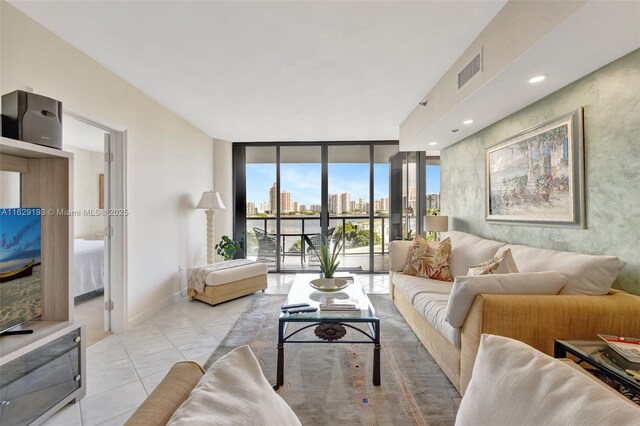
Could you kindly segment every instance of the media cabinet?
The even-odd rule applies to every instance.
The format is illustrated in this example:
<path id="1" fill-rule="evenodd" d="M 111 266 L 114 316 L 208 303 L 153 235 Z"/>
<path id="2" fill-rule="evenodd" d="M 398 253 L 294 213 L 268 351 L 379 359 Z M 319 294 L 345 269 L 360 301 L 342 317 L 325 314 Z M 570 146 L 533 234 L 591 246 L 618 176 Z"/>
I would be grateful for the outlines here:
<path id="1" fill-rule="evenodd" d="M 45 209 L 46 213 L 42 216 L 41 255 L 42 317 L 38 320 L 31 321 L 16 328 L 33 329 L 34 334 L 0 336 L 0 425 L 15 425 L 40 424 L 68 403 L 78 401 L 86 394 L 86 351 L 84 326 L 74 322 L 73 311 L 72 273 L 73 251 L 73 217 L 63 212 L 73 210 L 73 154 L 59 150 L 2 137 L 0 141 L 0 170 L 21 173 L 21 207 Z"/>

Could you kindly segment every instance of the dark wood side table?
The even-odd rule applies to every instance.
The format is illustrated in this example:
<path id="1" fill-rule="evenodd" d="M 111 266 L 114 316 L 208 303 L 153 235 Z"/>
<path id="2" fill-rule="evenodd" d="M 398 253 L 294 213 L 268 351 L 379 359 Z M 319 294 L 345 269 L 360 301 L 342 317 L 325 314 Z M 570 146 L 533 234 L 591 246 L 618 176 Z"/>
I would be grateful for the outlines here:
<path id="1" fill-rule="evenodd" d="M 574 356 L 578 359 L 578 364 L 585 362 L 613 381 L 626 389 L 637 398 L 640 398 L 640 381 L 636 380 L 621 367 L 616 364 L 603 354 L 607 345 L 604 341 L 588 340 L 581 340 L 569 341 L 555 340 L 554 349 L 554 354 L 555 358 L 565 358 L 568 353 Z"/>

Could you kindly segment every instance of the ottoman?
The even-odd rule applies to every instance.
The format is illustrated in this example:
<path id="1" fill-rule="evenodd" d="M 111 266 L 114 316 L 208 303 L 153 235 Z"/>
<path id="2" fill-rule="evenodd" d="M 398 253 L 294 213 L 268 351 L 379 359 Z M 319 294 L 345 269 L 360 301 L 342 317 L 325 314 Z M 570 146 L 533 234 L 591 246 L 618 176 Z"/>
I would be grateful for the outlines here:
<path id="1" fill-rule="evenodd" d="M 204 281 L 192 286 L 191 278 L 188 292 L 189 300 L 196 299 L 214 305 L 259 291 L 267 289 L 267 279 L 268 265 L 247 260 L 235 260 L 191 269 L 192 276 L 197 276 Z"/>

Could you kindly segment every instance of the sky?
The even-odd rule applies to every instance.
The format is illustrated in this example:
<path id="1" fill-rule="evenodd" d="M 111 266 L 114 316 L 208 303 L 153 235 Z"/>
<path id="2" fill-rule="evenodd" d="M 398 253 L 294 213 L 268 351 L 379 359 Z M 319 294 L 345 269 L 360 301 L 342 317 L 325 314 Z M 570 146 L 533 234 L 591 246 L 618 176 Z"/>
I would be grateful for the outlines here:
<path id="1" fill-rule="evenodd" d="M 321 165 L 317 163 L 281 163 L 281 190 L 291 192 L 291 200 L 307 206 L 314 204 L 320 204 L 321 192 Z M 328 167 L 329 175 L 329 194 L 350 192 L 352 201 L 360 198 L 369 199 L 369 165 L 361 163 L 330 163 Z M 246 164 L 246 171 L 247 201 L 255 202 L 257 207 L 263 202 L 269 202 L 269 190 L 275 181 L 276 177 L 276 164 Z M 389 164 L 376 163 L 374 167 L 374 199 L 385 198 L 389 196 Z M 428 166 L 427 171 L 427 192 L 439 192 L 440 178 L 440 166 Z"/>
<path id="2" fill-rule="evenodd" d="M 13 261 L 29 258 L 39 258 L 40 252 L 41 219 L 39 215 L 15 215 L 16 209 L 0 209 L 0 269 L 2 269 Z M 33 209 L 20 209 L 24 211 Z"/>

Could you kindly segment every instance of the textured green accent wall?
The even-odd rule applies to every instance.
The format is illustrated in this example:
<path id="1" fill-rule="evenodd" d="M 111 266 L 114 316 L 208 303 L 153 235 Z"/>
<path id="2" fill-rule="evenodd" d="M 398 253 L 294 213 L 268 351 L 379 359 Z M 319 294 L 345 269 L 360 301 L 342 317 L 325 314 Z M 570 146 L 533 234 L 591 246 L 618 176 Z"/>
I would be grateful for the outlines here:
<path id="1" fill-rule="evenodd" d="M 441 151 L 441 200 L 443 212 L 451 217 L 451 228 L 502 241 L 558 250 L 595 254 L 615 255 L 628 263 L 614 286 L 640 295 L 640 48 L 452 146 Z M 513 135 L 576 109 L 584 106 L 586 229 L 574 229 L 487 223 L 485 219 L 485 149 Z"/>

